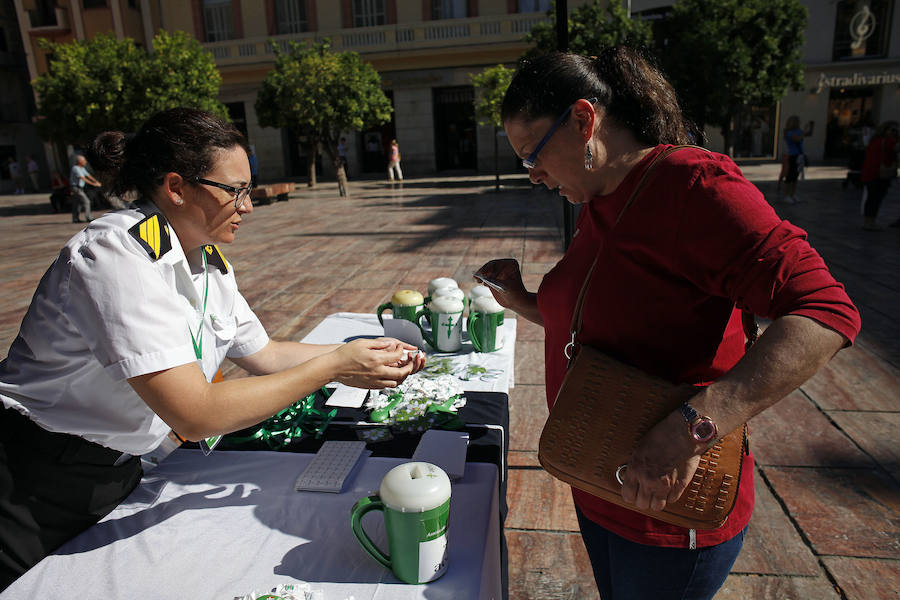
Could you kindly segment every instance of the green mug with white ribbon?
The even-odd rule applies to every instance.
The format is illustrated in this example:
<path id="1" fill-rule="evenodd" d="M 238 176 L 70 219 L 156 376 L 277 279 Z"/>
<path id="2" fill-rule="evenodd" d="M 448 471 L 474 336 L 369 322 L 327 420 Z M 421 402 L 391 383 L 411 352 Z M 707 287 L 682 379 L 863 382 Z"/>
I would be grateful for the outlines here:
<path id="1" fill-rule="evenodd" d="M 485 296 L 476 298 L 472 303 L 467 323 L 467 330 L 473 346 L 479 352 L 493 352 L 501 349 L 504 343 L 502 326 L 504 321 L 504 309 L 494 298 Z"/>
<path id="2" fill-rule="evenodd" d="M 353 533 L 366 552 L 406 583 L 419 584 L 433 581 L 444 574 L 448 565 L 448 533 L 451 486 L 449 478 L 443 470 L 433 464 L 422 462 L 409 462 L 395 467 L 383 477 L 378 494 L 360 499 L 351 510 L 351 525 Z M 388 554 L 377 547 L 362 528 L 362 517 L 372 510 L 383 511 L 388 543 Z"/>

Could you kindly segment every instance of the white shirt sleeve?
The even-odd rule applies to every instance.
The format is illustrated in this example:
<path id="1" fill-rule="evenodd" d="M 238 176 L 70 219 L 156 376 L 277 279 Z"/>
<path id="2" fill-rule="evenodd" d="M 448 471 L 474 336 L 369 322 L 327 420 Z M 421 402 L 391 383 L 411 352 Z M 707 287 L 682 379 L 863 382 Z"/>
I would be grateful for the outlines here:
<path id="1" fill-rule="evenodd" d="M 263 326 L 240 292 L 236 291 L 233 311 L 237 328 L 233 344 L 226 355 L 230 358 L 239 358 L 251 355 L 259 351 L 268 344 L 269 338 Z"/>
<path id="2" fill-rule="evenodd" d="M 70 270 L 67 295 L 63 301 L 64 310 L 71 323 L 82 335 L 97 359 L 111 378 L 120 380 L 197 361 L 189 334 L 187 317 L 192 309 L 184 298 L 172 293 L 171 286 L 164 280 L 160 270 L 133 238 L 124 230 L 104 231 L 83 245 L 75 247 L 68 258 Z"/>

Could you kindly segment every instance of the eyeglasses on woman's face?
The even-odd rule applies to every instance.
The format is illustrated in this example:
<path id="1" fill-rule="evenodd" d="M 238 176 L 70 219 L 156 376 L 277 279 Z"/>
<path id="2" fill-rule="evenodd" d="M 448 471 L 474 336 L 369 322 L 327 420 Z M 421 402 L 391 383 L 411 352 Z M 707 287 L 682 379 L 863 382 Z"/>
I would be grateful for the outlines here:
<path id="1" fill-rule="evenodd" d="M 247 200 L 252 190 L 252 185 L 240 188 L 202 178 L 196 178 L 195 181 L 201 184 L 213 186 L 224 190 L 234 195 L 234 205 L 235 211 L 239 210 L 245 200 Z"/>
<path id="2" fill-rule="evenodd" d="M 537 159 L 540 152 L 556 131 L 564 122 L 571 112 L 575 104 L 574 102 L 563 112 L 539 142 L 535 149 L 529 156 L 522 160 L 522 163 L 525 168 L 530 170 L 535 168 Z M 597 102 L 597 98 L 593 97 L 588 99 L 589 104 L 593 104 Z"/>

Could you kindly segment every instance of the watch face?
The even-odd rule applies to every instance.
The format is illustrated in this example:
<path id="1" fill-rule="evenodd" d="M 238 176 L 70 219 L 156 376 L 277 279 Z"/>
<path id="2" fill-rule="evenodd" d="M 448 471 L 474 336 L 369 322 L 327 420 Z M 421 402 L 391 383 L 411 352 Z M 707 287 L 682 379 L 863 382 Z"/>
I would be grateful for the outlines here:
<path id="1" fill-rule="evenodd" d="M 707 442 L 713 439 L 717 432 L 716 425 L 710 420 L 706 418 L 702 418 L 693 425 L 692 434 L 697 441 L 703 442 Z"/>

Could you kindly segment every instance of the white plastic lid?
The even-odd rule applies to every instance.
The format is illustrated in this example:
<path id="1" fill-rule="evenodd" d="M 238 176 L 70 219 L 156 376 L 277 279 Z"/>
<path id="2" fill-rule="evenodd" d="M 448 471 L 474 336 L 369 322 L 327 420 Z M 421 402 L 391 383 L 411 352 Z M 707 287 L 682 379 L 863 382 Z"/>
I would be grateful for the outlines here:
<path id="1" fill-rule="evenodd" d="M 431 295 L 432 299 L 440 297 L 450 297 L 462 300 L 465 298 L 465 293 L 460 288 L 456 287 L 451 287 L 447 286 L 436 289 Z"/>
<path id="2" fill-rule="evenodd" d="M 492 297 L 492 295 L 489 288 L 486 286 L 478 284 L 478 285 L 473 286 L 469 293 L 469 299 L 473 302 L 476 298 L 483 297 Z"/>
<path id="3" fill-rule="evenodd" d="M 438 289 L 444 287 L 449 287 L 458 288 L 458 283 L 454 279 L 447 277 L 442 277 L 431 280 L 428 285 L 428 295 L 433 297 L 434 291 Z"/>
<path id="4" fill-rule="evenodd" d="M 503 312 L 504 308 L 492 297 L 479 297 L 474 299 L 471 306 L 471 311 L 489 314 Z"/>
<path id="5" fill-rule="evenodd" d="M 445 472 L 437 466 L 427 462 L 410 462 L 399 465 L 388 472 L 382 480 L 379 492 L 379 496 L 386 506 L 400 512 L 423 512 L 440 506 L 451 497 L 451 486 L 449 478 Z"/>
<path id="6" fill-rule="evenodd" d="M 432 313 L 441 313 L 446 314 L 459 313 L 464 311 L 464 305 L 462 300 L 460 299 L 448 296 L 440 296 L 432 299 L 432 300 L 429 306 Z"/>

